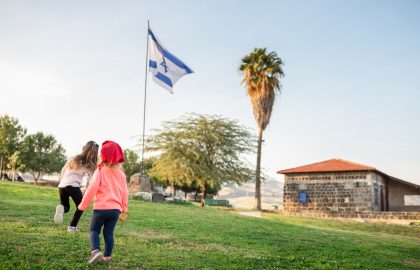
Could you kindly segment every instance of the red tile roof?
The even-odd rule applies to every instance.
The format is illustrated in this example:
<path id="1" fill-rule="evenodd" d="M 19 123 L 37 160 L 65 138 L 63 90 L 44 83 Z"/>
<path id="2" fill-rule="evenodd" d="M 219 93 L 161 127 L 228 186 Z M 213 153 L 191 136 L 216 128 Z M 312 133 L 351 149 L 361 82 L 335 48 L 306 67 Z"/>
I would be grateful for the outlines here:
<path id="1" fill-rule="evenodd" d="M 376 171 L 376 168 L 340 159 L 333 159 L 320 162 L 302 166 L 294 168 L 282 170 L 277 172 L 283 174 L 295 173 L 318 172 L 332 172 L 355 171 Z"/>
<path id="2" fill-rule="evenodd" d="M 374 171 L 382 175 L 392 181 L 396 181 L 406 185 L 409 185 L 416 188 L 416 189 L 420 189 L 420 185 L 409 182 L 390 176 L 380 171 L 373 167 L 360 164 L 340 159 L 332 159 L 316 163 L 279 171 L 277 173 L 285 174 L 294 173 L 305 173 L 328 172 L 334 172 L 357 171 Z"/>

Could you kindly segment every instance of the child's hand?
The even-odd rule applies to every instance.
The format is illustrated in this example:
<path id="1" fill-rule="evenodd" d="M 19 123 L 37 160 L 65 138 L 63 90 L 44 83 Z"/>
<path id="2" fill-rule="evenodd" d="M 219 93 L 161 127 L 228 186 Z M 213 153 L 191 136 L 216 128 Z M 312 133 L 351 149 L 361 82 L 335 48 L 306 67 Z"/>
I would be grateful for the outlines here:
<path id="1" fill-rule="evenodd" d="M 82 193 L 82 195 L 84 195 L 86 191 L 86 188 L 80 188 L 80 189 Z"/>
<path id="2" fill-rule="evenodd" d="M 129 213 L 128 215 L 128 212 L 124 213 L 120 213 L 119 218 L 120 219 L 118 219 L 120 223 L 124 223 L 128 217 Z"/>

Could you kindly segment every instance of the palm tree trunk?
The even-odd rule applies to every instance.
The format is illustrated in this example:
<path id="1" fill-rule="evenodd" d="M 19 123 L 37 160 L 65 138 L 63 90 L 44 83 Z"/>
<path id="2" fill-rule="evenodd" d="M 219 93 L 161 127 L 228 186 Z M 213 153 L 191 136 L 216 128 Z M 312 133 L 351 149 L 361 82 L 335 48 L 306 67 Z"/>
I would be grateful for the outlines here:
<path id="1" fill-rule="evenodd" d="M 261 210 L 261 179 L 260 175 L 261 169 L 261 158 L 262 142 L 263 130 L 259 128 L 258 143 L 257 155 L 256 174 L 256 182 L 255 189 L 254 208 L 257 210 Z"/>

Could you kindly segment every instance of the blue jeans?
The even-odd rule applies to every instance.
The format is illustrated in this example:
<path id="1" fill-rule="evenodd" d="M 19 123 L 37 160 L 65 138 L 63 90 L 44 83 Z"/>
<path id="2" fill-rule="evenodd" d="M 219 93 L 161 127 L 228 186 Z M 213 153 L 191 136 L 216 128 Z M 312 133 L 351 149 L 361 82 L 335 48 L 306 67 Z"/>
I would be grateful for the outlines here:
<path id="1" fill-rule="evenodd" d="M 90 221 L 90 240 L 91 250 L 100 250 L 100 238 L 99 236 L 103 226 L 103 233 L 105 244 L 104 256 L 111 256 L 114 244 L 114 231 L 120 212 L 121 211 L 114 209 L 110 210 L 94 210 L 92 217 Z"/>

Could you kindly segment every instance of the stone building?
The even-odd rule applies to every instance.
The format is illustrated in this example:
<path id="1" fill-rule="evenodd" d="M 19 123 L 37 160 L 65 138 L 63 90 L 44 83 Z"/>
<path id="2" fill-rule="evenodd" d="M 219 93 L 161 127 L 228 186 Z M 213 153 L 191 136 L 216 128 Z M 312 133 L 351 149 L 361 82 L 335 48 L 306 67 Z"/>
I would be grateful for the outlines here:
<path id="1" fill-rule="evenodd" d="M 420 211 L 420 186 L 388 175 L 372 167 L 339 159 L 333 159 L 317 163 L 284 170 L 277 172 L 285 175 L 284 194 L 284 211 L 289 212 L 315 212 L 339 215 L 346 213 L 377 212 L 382 211 L 403 212 Z"/>

